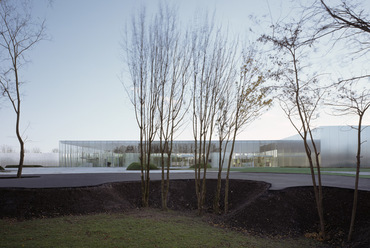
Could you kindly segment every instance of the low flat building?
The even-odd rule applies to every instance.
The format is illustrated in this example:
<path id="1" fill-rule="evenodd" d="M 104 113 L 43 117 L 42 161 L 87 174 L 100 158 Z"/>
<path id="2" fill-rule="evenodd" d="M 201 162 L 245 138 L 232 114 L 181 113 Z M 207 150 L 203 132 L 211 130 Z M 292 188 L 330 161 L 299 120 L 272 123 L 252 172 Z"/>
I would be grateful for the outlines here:
<path id="1" fill-rule="evenodd" d="M 59 142 L 59 166 L 70 167 L 126 167 L 133 162 L 139 162 L 139 141 L 80 141 L 64 140 Z M 308 167 L 309 165 L 302 139 L 297 135 L 281 140 L 240 140 L 236 141 L 233 155 L 231 163 L 233 167 Z M 357 130 L 347 126 L 325 126 L 314 129 L 314 138 L 317 150 L 320 152 L 320 161 L 322 167 L 356 167 L 357 139 Z M 171 167 L 189 168 L 194 162 L 194 141 L 174 141 L 174 145 L 171 160 Z M 362 132 L 362 158 L 361 163 L 362 167 L 370 167 L 370 143 L 366 142 L 370 137 L 370 129 L 366 128 Z M 209 162 L 212 167 L 218 167 L 219 163 L 219 154 L 220 148 L 217 140 L 211 142 L 211 148 Z M 160 166 L 160 161 L 159 142 L 154 140 L 152 150 L 152 163 Z M 227 166 L 231 145 L 231 141 L 226 148 L 226 158 L 224 166 Z"/>

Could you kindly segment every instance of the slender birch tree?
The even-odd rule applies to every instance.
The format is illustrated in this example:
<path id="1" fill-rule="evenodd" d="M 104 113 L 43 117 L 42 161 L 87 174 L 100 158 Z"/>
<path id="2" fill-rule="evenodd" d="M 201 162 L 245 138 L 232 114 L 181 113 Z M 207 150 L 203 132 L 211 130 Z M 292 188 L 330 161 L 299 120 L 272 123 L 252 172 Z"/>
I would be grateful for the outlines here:
<path id="1" fill-rule="evenodd" d="M 24 145 L 24 137 L 22 137 L 21 129 L 22 97 L 22 86 L 24 82 L 22 79 L 22 68 L 28 62 L 27 53 L 38 43 L 45 38 L 45 22 L 35 22 L 31 15 L 29 3 L 25 1 L 15 2 L 17 1 L 2 0 L 0 3 L 0 53 L 2 57 L 0 64 L 0 88 L 1 94 L 9 100 L 16 115 L 16 122 L 15 126 L 16 134 L 20 147 L 20 156 L 17 177 L 21 178 L 24 159 L 25 150 Z"/>

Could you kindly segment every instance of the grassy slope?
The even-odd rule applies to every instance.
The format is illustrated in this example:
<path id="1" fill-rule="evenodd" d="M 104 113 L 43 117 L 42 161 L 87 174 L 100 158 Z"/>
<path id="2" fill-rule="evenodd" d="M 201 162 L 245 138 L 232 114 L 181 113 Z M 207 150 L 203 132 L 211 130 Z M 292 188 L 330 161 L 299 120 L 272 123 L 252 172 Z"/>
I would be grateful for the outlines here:
<path id="1" fill-rule="evenodd" d="M 281 239 L 261 238 L 238 232 L 210 225 L 201 218 L 191 215 L 185 215 L 174 212 L 164 213 L 158 210 L 149 209 L 127 214 L 103 214 L 84 216 L 71 216 L 48 219 L 37 219 L 24 221 L 8 220 L 0 220 L 1 247 L 316 247 L 320 244 L 315 241 L 307 239 Z"/>

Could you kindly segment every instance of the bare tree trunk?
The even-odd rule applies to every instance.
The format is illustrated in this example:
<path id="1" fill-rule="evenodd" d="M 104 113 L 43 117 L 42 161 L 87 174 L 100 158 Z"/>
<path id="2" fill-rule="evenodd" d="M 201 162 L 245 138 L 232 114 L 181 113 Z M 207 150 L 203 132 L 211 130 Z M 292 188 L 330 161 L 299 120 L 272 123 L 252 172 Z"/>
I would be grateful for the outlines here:
<path id="1" fill-rule="evenodd" d="M 151 156 L 152 140 L 153 139 L 149 138 L 147 150 L 147 159 L 145 167 L 146 171 L 145 184 L 145 191 L 144 206 L 142 207 L 149 207 L 149 201 L 150 183 L 150 168 Z"/>
<path id="2" fill-rule="evenodd" d="M 167 210 L 168 210 L 167 202 L 170 185 L 170 170 L 171 160 L 172 148 L 173 147 L 169 148 L 171 151 L 167 153 L 167 162 L 166 175 L 164 189 L 164 193 L 162 194 L 163 200 L 162 205 L 162 209 L 166 211 Z M 172 144 L 172 141 L 171 142 Z"/>
<path id="3" fill-rule="evenodd" d="M 357 161 L 356 166 L 356 171 L 355 188 L 354 192 L 353 205 L 351 217 L 350 227 L 348 235 L 348 241 L 351 241 L 353 232 L 354 230 L 355 220 L 357 207 L 358 199 L 358 193 L 359 175 L 360 171 L 361 155 L 361 130 L 363 114 L 360 114 L 357 137 L 358 135 L 357 148 L 357 153 L 356 157 Z"/>
<path id="4" fill-rule="evenodd" d="M 18 110 L 17 117 L 16 132 L 17 136 L 20 146 L 20 157 L 18 169 L 17 173 L 17 177 L 20 178 L 21 178 L 22 174 L 22 172 L 24 161 L 24 152 L 25 154 L 24 146 L 24 142 L 20 134 L 19 127 L 20 112 Z"/>
<path id="5" fill-rule="evenodd" d="M 166 182 L 165 179 L 165 171 L 164 154 L 164 149 L 162 143 L 162 138 L 160 138 L 160 142 L 161 160 L 161 194 L 162 210 L 167 211 L 167 204 L 166 191 L 167 191 L 165 187 Z"/>
<path id="6" fill-rule="evenodd" d="M 19 142 L 20 146 L 20 158 L 18 167 L 17 176 L 19 178 L 21 178 L 22 174 L 23 165 L 24 161 L 24 152 L 25 154 L 24 147 L 24 142 L 21 135 L 20 130 L 20 126 L 21 106 L 21 102 L 20 95 L 19 82 L 16 61 L 14 64 L 15 71 L 14 69 L 16 84 L 17 101 L 16 116 L 17 116 L 16 121 L 16 132 L 17 138 Z"/>
<path id="7" fill-rule="evenodd" d="M 325 226 L 323 210 L 322 197 L 322 190 L 321 183 L 319 183 L 319 186 L 317 186 L 313 162 L 311 155 L 311 150 L 307 141 L 307 135 L 305 135 L 303 140 L 307 157 L 309 161 L 310 170 L 314 193 L 315 199 L 315 201 L 319 217 L 320 223 L 321 236 L 325 239 Z M 319 173 L 318 176 L 320 178 Z"/>
<path id="8" fill-rule="evenodd" d="M 294 49 L 291 49 L 290 52 L 294 69 L 294 78 L 296 87 L 295 92 L 295 104 L 298 111 L 298 115 L 300 119 L 303 131 L 303 136 L 302 136 L 307 157 L 309 161 L 314 191 L 317 208 L 318 213 L 320 222 L 320 236 L 325 239 L 325 226 L 323 206 L 322 186 L 321 181 L 320 166 L 318 156 L 319 154 L 316 148 L 315 142 L 311 130 L 310 125 L 311 117 L 312 113 L 306 113 L 304 104 L 301 101 L 301 89 L 300 80 L 298 76 L 298 72 L 297 59 L 296 54 Z M 312 154 L 311 150 L 307 141 L 307 135 L 310 134 L 311 142 L 314 148 L 316 163 L 318 174 L 319 185 L 317 188 L 315 177 L 314 166 L 313 161 L 311 156 Z"/>
<path id="9" fill-rule="evenodd" d="M 214 200 L 213 209 L 213 210 L 215 214 L 219 214 L 220 212 L 220 199 L 222 176 L 222 172 L 225 154 L 226 150 L 226 144 L 225 147 L 225 152 L 222 146 L 223 144 L 221 136 L 222 137 L 220 134 L 219 143 L 219 161 L 218 170 L 217 183 Z M 222 152 L 224 155 L 224 156 L 222 156 Z"/>
<path id="10" fill-rule="evenodd" d="M 227 214 L 229 210 L 229 203 L 228 199 L 229 195 L 229 179 L 230 171 L 232 160 L 235 144 L 236 136 L 238 128 L 238 115 L 237 113 L 236 120 L 236 121 L 234 129 L 233 139 L 230 153 L 229 158 L 227 170 L 225 184 L 224 203 L 224 213 Z"/>

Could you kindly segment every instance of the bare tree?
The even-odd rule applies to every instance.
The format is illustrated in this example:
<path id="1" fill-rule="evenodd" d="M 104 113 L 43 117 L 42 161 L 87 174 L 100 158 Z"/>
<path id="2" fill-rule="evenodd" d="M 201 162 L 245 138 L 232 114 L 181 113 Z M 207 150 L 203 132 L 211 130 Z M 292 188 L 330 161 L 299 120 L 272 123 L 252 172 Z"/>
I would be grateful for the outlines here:
<path id="1" fill-rule="evenodd" d="M 267 86 L 265 73 L 262 71 L 264 67 L 260 61 L 257 52 L 254 47 L 251 46 L 243 52 L 243 65 L 240 69 L 240 78 L 234 85 L 235 88 L 233 96 L 236 100 L 232 110 L 232 114 L 230 120 L 230 133 L 232 138 L 231 149 L 229 155 L 226 178 L 225 185 L 224 208 L 224 212 L 227 214 L 228 210 L 229 177 L 231 165 L 232 162 L 236 138 L 239 132 L 247 125 L 251 123 L 259 117 L 263 112 L 266 109 L 271 105 L 272 101 L 270 95 L 272 88 Z"/>
<path id="2" fill-rule="evenodd" d="M 157 76 L 156 49 L 152 41 L 153 37 L 150 36 L 152 26 L 148 26 L 148 22 L 146 19 L 146 11 L 143 7 L 137 16 L 133 16 L 130 30 L 126 32 L 125 40 L 123 46 L 125 53 L 125 58 L 131 78 L 131 81 L 126 88 L 135 111 L 136 120 L 140 131 L 140 139 L 139 148 L 140 152 L 141 174 L 142 203 L 144 208 L 149 206 L 150 171 L 151 147 L 157 129 L 155 117 L 157 104 L 158 93 Z"/>
<path id="3" fill-rule="evenodd" d="M 181 31 L 176 8 L 160 4 L 156 13 L 151 18 L 147 19 L 144 7 L 138 15 L 133 17 L 130 31 L 126 33 L 124 46 L 126 62 L 131 76 L 131 81 L 126 88 L 135 110 L 136 119 L 140 132 L 140 149 L 142 196 L 143 207 L 147 207 L 149 202 L 150 170 L 151 153 L 161 153 L 162 181 L 161 185 L 162 193 L 162 209 L 167 210 L 167 198 L 169 187 L 169 167 L 171 162 L 172 146 L 175 132 L 179 127 L 185 113 L 185 90 L 189 77 L 188 69 L 190 64 L 189 44 L 185 39 L 186 34 Z M 157 134 L 160 141 L 158 149 L 154 151 L 153 142 Z"/>
<path id="4" fill-rule="evenodd" d="M 226 158 L 227 154 L 227 150 L 230 139 L 232 128 L 231 122 L 232 108 L 233 102 L 234 100 L 232 92 L 232 86 L 231 88 L 233 82 L 229 82 L 226 86 L 224 93 L 221 97 L 219 103 L 217 112 L 216 127 L 218 138 L 218 169 L 217 184 L 215 193 L 213 206 L 213 210 L 215 214 L 220 214 L 220 200 L 222 181 L 222 173 Z"/>
<path id="5" fill-rule="evenodd" d="M 192 78 L 192 100 L 193 110 L 192 114 L 193 120 L 194 150 L 195 185 L 198 204 L 198 213 L 202 214 L 206 191 L 206 175 L 210 152 L 212 146 L 211 142 L 214 131 L 215 120 L 217 111 L 217 107 L 222 93 L 222 87 L 221 82 L 226 75 L 224 71 L 227 66 L 224 62 L 227 58 L 224 53 L 228 50 L 227 38 L 222 36 L 220 29 L 215 30 L 213 21 L 209 21 L 207 14 L 204 23 L 195 27 L 192 36 L 192 64 L 191 68 Z M 201 175 L 201 170 L 204 173 Z"/>
<path id="6" fill-rule="evenodd" d="M 225 163 L 227 160 L 227 168 L 225 185 L 224 212 L 228 212 L 229 177 L 236 137 L 243 127 L 251 123 L 262 114 L 262 110 L 270 105 L 272 99 L 268 99 L 269 88 L 265 87 L 266 82 L 262 70 L 263 67 L 259 60 L 257 52 L 253 46 L 248 47 L 243 53 L 242 60 L 243 66 L 239 66 L 240 60 L 234 57 L 238 49 L 234 50 L 237 46 L 231 44 L 232 50 L 227 53 L 228 60 L 223 62 L 228 68 L 225 72 L 226 76 L 221 84 L 223 86 L 216 114 L 216 129 L 218 137 L 219 148 L 218 153 L 219 158 L 218 173 L 218 177 L 213 207 L 215 213 L 220 213 L 220 203 L 221 181 L 222 171 Z M 237 68 L 240 68 L 240 75 L 239 80 L 237 80 Z M 231 141 L 231 150 L 227 154 L 228 148 Z"/>
<path id="7" fill-rule="evenodd" d="M 323 37 L 329 36 L 335 47 L 339 42 L 344 42 L 349 56 L 353 60 L 366 56 L 370 50 L 370 26 L 369 13 L 361 3 L 357 1 L 352 1 L 342 0 L 336 5 L 330 4 L 324 0 L 318 0 L 318 5 L 314 5 L 314 15 L 310 18 L 314 20 L 315 40 L 320 39 Z M 350 241 L 353 233 L 356 213 L 358 193 L 358 177 L 360 169 L 361 155 L 361 130 L 362 118 L 369 106 L 369 91 L 365 88 L 358 88 L 358 81 L 369 79 L 370 75 L 368 71 L 368 67 L 365 66 L 359 75 L 353 75 L 347 78 L 341 78 L 333 84 L 338 87 L 338 94 L 330 105 L 334 106 L 336 111 L 344 115 L 349 114 L 356 114 L 359 118 L 359 123 L 357 129 L 358 133 L 357 135 L 358 143 L 356 161 L 357 166 L 353 206 L 348 241 Z"/>
<path id="8" fill-rule="evenodd" d="M 219 96 L 218 104 L 215 110 L 216 117 L 215 124 L 216 133 L 218 137 L 218 169 L 217 184 L 214 199 L 213 210 L 216 214 L 220 213 L 220 200 L 222 177 L 222 172 L 227 154 L 227 149 L 230 139 L 232 127 L 231 120 L 233 110 L 232 106 L 235 105 L 234 86 L 237 79 L 237 69 L 239 65 L 239 57 L 237 54 L 239 51 L 238 40 L 229 41 L 225 40 L 225 46 L 222 52 L 217 57 L 222 66 L 219 66 L 220 71 L 223 71 L 223 75 L 220 74 L 219 88 L 221 86 L 221 92 Z"/>
<path id="9" fill-rule="evenodd" d="M 18 2 L 6 0 L 2 0 L 0 3 L 0 52 L 2 56 L 0 67 L 0 88 L 2 95 L 8 98 L 16 115 L 16 123 L 15 127 L 16 131 L 16 135 L 20 146 L 20 157 L 17 177 L 20 178 L 22 174 L 22 170 L 23 166 L 25 149 L 24 148 L 24 140 L 21 133 L 20 122 L 21 122 L 22 92 L 21 90 L 23 83 L 21 71 L 23 66 L 28 62 L 26 55 L 35 45 L 45 37 L 45 22 L 38 23 L 33 21 L 30 11 L 30 7 L 26 1 Z"/>
<path id="10" fill-rule="evenodd" d="M 277 58 L 276 64 L 279 70 L 275 73 L 276 79 L 282 81 L 282 85 L 278 87 L 281 91 L 279 98 L 282 108 L 289 120 L 303 141 L 307 158 L 309 163 L 316 203 L 318 213 L 320 221 L 320 236 L 325 238 L 325 228 L 323 204 L 323 197 L 319 155 L 320 153 L 313 134 L 312 122 L 317 117 L 319 104 L 321 103 L 324 93 L 318 82 L 317 76 L 305 75 L 304 69 L 306 68 L 303 62 L 308 60 L 306 50 L 311 48 L 313 40 L 309 39 L 307 40 L 303 32 L 304 20 L 302 20 L 297 23 L 289 24 L 282 26 L 276 24 L 274 32 L 278 37 L 274 36 L 264 35 L 260 38 L 261 41 L 268 42 L 273 44 L 278 54 L 275 58 Z M 315 166 L 317 170 L 317 182 L 315 175 Z"/>
<path id="11" fill-rule="evenodd" d="M 189 79 L 189 74 L 188 69 L 190 65 L 190 58 L 189 44 L 185 34 L 180 31 L 176 9 L 165 6 L 164 8 L 160 7 L 158 18 L 155 20 L 154 27 L 155 29 L 153 35 L 156 41 L 156 46 L 158 50 L 159 89 L 158 103 L 157 101 L 158 109 L 159 133 L 162 174 L 161 186 L 162 210 L 167 210 L 167 201 L 169 189 L 169 176 L 173 146 L 174 135 L 180 126 L 188 108 L 186 106 L 186 89 Z"/>
<path id="12" fill-rule="evenodd" d="M 366 87 L 356 87 L 359 83 L 352 82 L 351 84 L 346 84 L 338 88 L 338 93 L 333 100 L 332 103 L 328 103 L 328 105 L 334 106 L 336 113 L 342 115 L 346 115 L 350 114 L 358 116 L 358 126 L 353 128 L 357 129 L 357 143 L 356 166 L 356 174 L 354 195 L 352 212 L 350 226 L 348 236 L 348 241 L 352 240 L 352 236 L 354 229 L 355 219 L 358 200 L 358 191 L 359 177 L 361 161 L 361 147 L 362 143 L 363 143 L 361 139 L 362 125 L 363 118 L 366 112 L 370 107 L 370 90 Z"/>

